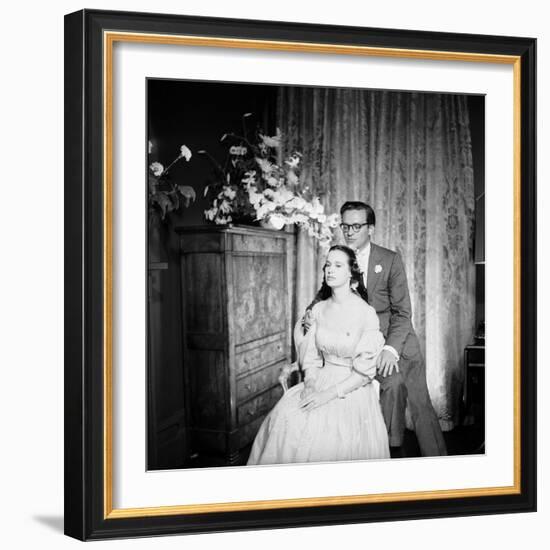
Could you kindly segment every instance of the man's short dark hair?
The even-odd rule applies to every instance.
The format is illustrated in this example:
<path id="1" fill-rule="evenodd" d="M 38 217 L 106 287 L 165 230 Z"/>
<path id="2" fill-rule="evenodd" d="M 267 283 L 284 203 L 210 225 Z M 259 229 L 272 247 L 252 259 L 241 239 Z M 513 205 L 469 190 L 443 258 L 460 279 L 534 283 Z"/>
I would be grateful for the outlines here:
<path id="1" fill-rule="evenodd" d="M 366 215 L 366 224 L 375 226 L 375 214 L 373 209 L 367 204 L 361 201 L 346 201 L 340 209 L 340 214 L 342 217 L 344 213 L 349 210 L 360 210 L 365 211 Z"/>

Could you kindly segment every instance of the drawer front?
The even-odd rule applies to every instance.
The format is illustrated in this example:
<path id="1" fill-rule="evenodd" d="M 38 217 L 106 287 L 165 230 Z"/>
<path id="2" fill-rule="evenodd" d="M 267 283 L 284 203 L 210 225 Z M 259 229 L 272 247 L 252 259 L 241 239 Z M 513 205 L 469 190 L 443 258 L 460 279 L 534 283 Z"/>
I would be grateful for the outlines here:
<path id="1" fill-rule="evenodd" d="M 286 359 L 286 341 L 283 335 L 281 339 L 265 343 L 257 347 L 238 353 L 235 358 L 236 373 L 237 377 L 244 375 L 248 372 L 256 369 L 262 366 Z"/>
<path id="2" fill-rule="evenodd" d="M 259 417 L 268 413 L 278 401 L 283 393 L 282 386 L 278 385 L 267 391 L 255 398 L 248 401 L 237 408 L 237 421 L 239 426 L 243 426 L 251 422 Z"/>
<path id="3" fill-rule="evenodd" d="M 239 253 L 253 252 L 258 253 L 284 254 L 286 251 L 286 238 L 278 235 L 259 236 L 257 235 L 243 235 L 235 234 L 233 237 L 233 251 Z"/>
<path id="4" fill-rule="evenodd" d="M 278 379 L 281 372 L 281 368 L 288 363 L 284 361 L 271 366 L 270 366 L 243 378 L 237 380 L 237 403 L 240 404 L 244 401 L 265 390 L 272 387 L 278 383 Z"/>

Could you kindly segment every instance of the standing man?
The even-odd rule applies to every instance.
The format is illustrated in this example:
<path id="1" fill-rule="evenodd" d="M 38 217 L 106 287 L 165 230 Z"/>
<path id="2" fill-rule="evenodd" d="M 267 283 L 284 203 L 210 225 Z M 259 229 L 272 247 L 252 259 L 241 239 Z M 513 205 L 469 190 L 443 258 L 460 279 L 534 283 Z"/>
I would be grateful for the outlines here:
<path id="1" fill-rule="evenodd" d="M 380 384 L 380 401 L 391 447 L 400 447 L 403 442 L 405 426 L 405 412 L 408 398 L 409 408 L 422 456 L 438 456 L 447 454 L 445 443 L 427 388 L 425 364 L 411 320 L 411 305 L 408 286 L 403 264 L 398 253 L 370 242 L 375 224 L 375 213 L 368 204 L 357 201 L 348 201 L 341 208 L 341 228 L 348 246 L 356 250 L 359 265 L 363 273 L 369 304 L 374 307 L 379 317 L 381 330 L 386 340 L 386 344 L 378 359 L 378 380 Z"/>

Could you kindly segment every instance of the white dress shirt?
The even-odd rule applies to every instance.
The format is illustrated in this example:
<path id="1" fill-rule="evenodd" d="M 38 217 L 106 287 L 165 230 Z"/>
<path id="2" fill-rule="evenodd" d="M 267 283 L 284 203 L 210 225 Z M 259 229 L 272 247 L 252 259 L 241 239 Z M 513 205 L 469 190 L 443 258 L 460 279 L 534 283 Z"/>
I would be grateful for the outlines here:
<path id="1" fill-rule="evenodd" d="M 370 258 L 371 245 L 370 240 L 367 245 L 363 248 L 357 251 L 356 253 L 359 267 L 363 274 L 363 281 L 365 288 L 367 287 L 368 269 L 369 258 Z"/>
<path id="2" fill-rule="evenodd" d="M 363 274 L 363 280 L 365 288 L 367 288 L 368 271 L 368 267 L 371 249 L 371 245 L 370 240 L 366 246 L 361 249 L 356 251 L 356 254 L 359 267 Z M 393 347 L 389 345 L 384 345 L 383 349 L 390 351 L 396 358 L 399 361 L 399 355 Z"/>

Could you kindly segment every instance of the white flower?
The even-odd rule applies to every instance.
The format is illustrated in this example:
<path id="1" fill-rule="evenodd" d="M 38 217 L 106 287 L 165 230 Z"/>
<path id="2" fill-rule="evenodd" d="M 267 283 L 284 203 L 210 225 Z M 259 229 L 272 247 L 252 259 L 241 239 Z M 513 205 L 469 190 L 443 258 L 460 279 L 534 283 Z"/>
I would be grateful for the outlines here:
<path id="1" fill-rule="evenodd" d="M 267 204 L 264 204 L 256 208 L 256 211 L 257 219 L 260 219 L 259 220 L 264 218 L 268 212 Z"/>
<path id="2" fill-rule="evenodd" d="M 340 220 L 340 216 L 337 214 L 332 214 L 328 216 L 327 221 L 327 225 L 332 228 L 336 228 L 339 224 Z"/>
<path id="3" fill-rule="evenodd" d="M 296 196 L 290 200 L 287 204 L 288 207 L 300 210 L 304 209 L 306 202 L 303 198 Z"/>
<path id="4" fill-rule="evenodd" d="M 185 145 L 182 145 L 180 148 L 180 155 L 186 159 L 186 161 L 189 161 L 192 156 L 191 150 Z"/>
<path id="5" fill-rule="evenodd" d="M 159 176 L 164 172 L 164 168 L 162 164 L 158 162 L 153 162 L 150 166 L 150 170 L 152 171 L 154 175 L 158 177 Z"/>
<path id="6" fill-rule="evenodd" d="M 322 204 L 320 202 L 318 197 L 314 197 L 311 204 L 311 209 L 310 214 L 311 218 L 316 219 L 320 216 L 324 214 L 324 208 Z"/>
<path id="7" fill-rule="evenodd" d="M 280 188 L 278 191 L 279 196 L 280 196 L 282 201 L 286 203 L 287 202 L 293 199 L 295 196 L 293 192 L 286 188 Z"/>
<path id="8" fill-rule="evenodd" d="M 242 156 L 246 155 L 248 149 L 244 146 L 233 146 L 231 147 L 230 148 L 229 153 L 236 156 Z"/>
<path id="9" fill-rule="evenodd" d="M 281 140 L 281 135 L 280 130 L 281 129 L 277 128 L 276 135 L 271 137 L 260 134 L 260 138 L 264 144 L 268 147 L 274 148 L 278 148 L 280 146 Z"/>
<path id="10" fill-rule="evenodd" d="M 318 220 L 321 224 L 325 223 L 326 219 L 326 215 L 324 214 L 319 214 L 317 218 Z"/>
<path id="11" fill-rule="evenodd" d="M 296 200 L 296 208 L 301 209 L 302 209 L 305 207 L 306 201 L 302 198 L 301 197 L 297 197 Z"/>
<path id="12" fill-rule="evenodd" d="M 263 173 L 267 175 L 271 173 L 273 169 L 273 166 L 268 160 L 257 157 L 255 159 Z"/>
<path id="13" fill-rule="evenodd" d="M 255 188 L 250 188 L 248 193 L 249 195 L 249 201 L 255 208 L 257 204 L 259 204 L 262 198 L 262 194 L 256 192 Z"/>
<path id="14" fill-rule="evenodd" d="M 301 224 L 300 223 L 304 224 L 307 223 L 308 217 L 304 214 L 300 213 L 296 213 L 293 215 L 294 223 L 295 223 Z"/>
<path id="15" fill-rule="evenodd" d="M 379 264 L 377 264 L 374 269 L 375 273 L 380 273 L 382 270 L 382 266 Z"/>
<path id="16" fill-rule="evenodd" d="M 297 152 L 292 155 L 286 160 L 285 161 L 286 164 L 292 168 L 296 168 L 300 162 L 302 154 Z"/>
<path id="17" fill-rule="evenodd" d="M 245 173 L 245 177 L 240 181 L 245 184 L 253 184 L 255 183 L 255 179 L 256 171 L 249 171 Z"/>
<path id="18" fill-rule="evenodd" d="M 217 209 L 213 207 L 209 209 L 204 211 L 205 217 L 208 220 L 213 221 L 217 214 Z"/>
<path id="19" fill-rule="evenodd" d="M 225 200 L 223 200 L 219 206 L 219 211 L 224 214 L 231 212 L 231 205 Z"/>
<path id="20" fill-rule="evenodd" d="M 267 184 L 273 187 L 278 187 L 280 182 L 279 181 L 278 179 L 272 176 L 270 176 L 267 180 Z"/>
<path id="21" fill-rule="evenodd" d="M 226 197 L 230 200 L 232 200 L 234 199 L 236 195 L 236 191 L 233 188 L 229 187 L 224 187 L 223 189 L 223 193 L 225 197 Z"/>
<path id="22" fill-rule="evenodd" d="M 286 223 L 286 222 L 285 218 L 281 215 L 277 214 L 274 214 L 269 217 L 269 221 L 273 226 L 276 229 L 282 229 Z"/>

